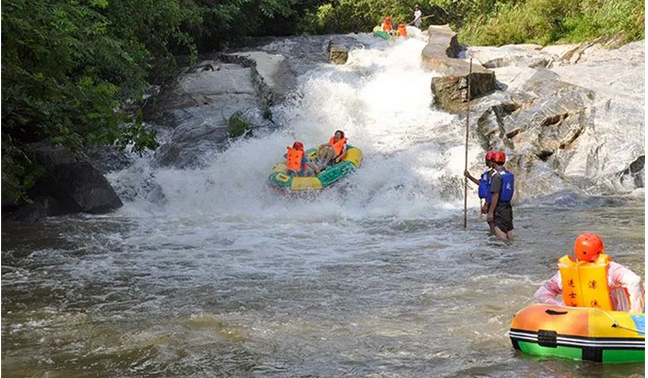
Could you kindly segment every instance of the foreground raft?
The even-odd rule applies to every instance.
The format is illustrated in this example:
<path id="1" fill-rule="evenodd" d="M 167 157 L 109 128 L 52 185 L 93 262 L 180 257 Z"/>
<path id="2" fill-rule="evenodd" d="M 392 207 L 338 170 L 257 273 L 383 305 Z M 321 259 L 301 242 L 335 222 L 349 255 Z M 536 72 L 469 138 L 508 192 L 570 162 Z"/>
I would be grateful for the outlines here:
<path id="1" fill-rule="evenodd" d="M 524 308 L 517 313 L 512 321 L 509 336 L 515 349 L 531 355 L 556 356 L 576 360 L 590 361 L 606 363 L 645 362 L 645 315 L 636 313 L 605 311 L 594 308 L 583 308 L 535 304 Z"/>
<path id="2" fill-rule="evenodd" d="M 318 175 L 311 177 L 298 177 L 289 175 L 285 162 L 277 163 L 273 168 L 267 180 L 271 186 L 291 192 L 317 191 L 323 189 L 354 172 L 361 164 L 363 156 L 361 150 L 355 147 L 349 145 L 344 159 L 339 163 L 329 167 Z M 314 147 L 305 152 L 311 162 L 318 160 L 318 151 Z"/>

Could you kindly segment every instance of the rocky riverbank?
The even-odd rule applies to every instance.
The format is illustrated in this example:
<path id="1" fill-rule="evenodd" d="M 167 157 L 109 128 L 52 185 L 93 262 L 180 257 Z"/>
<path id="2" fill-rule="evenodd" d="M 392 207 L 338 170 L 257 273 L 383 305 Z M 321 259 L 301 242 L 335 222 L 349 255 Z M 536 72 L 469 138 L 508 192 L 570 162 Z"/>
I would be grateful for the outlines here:
<path id="1" fill-rule="evenodd" d="M 468 70 L 467 65 L 468 58 L 473 58 L 473 68 L 471 102 L 472 131 L 485 150 L 502 149 L 509 153 L 508 167 L 518 174 L 522 199 L 546 194 L 549 188 L 537 183 L 541 181 L 566 190 L 596 194 L 628 192 L 645 186 L 644 106 L 645 102 L 644 88 L 645 52 L 643 40 L 610 50 L 611 40 L 585 44 L 556 46 L 516 45 L 497 47 L 460 47 L 455 34 L 446 26 L 433 26 L 428 31 L 431 39 L 421 55 L 425 66 L 440 73 L 440 77 L 433 77 L 431 86 L 437 105 L 450 112 L 465 113 Z"/>

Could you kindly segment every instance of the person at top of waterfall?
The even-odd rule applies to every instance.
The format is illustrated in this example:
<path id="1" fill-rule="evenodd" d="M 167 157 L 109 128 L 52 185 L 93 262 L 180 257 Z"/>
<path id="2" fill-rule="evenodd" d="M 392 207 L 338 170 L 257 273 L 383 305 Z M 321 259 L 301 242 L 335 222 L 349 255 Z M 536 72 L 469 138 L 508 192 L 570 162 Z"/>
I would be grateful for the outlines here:
<path id="1" fill-rule="evenodd" d="M 422 24 L 422 13 L 419 6 L 417 4 L 415 7 L 414 17 L 414 21 L 413 22 L 414 26 L 420 29 L 420 28 Z"/>
<path id="2" fill-rule="evenodd" d="M 490 193 L 490 205 L 488 206 L 487 221 L 493 223 L 493 231 L 497 237 L 503 240 L 508 240 L 513 238 L 513 216 L 511 202 L 514 192 L 514 177 L 513 173 L 504 169 L 504 164 L 506 160 L 506 156 L 504 152 L 496 151 L 492 155 L 492 166 L 494 170 L 490 180 L 491 184 Z"/>
<path id="3" fill-rule="evenodd" d="M 490 151 L 485 154 L 485 164 L 488 169 L 482 173 L 479 179 L 472 176 L 468 170 L 464 170 L 464 176 L 466 177 L 474 183 L 479 186 L 478 191 L 478 195 L 480 199 L 485 200 L 482 206 L 481 210 L 482 214 L 487 214 L 491 199 L 490 188 L 491 184 L 490 180 L 494 170 L 492 167 L 492 156 L 494 153 L 494 151 Z"/>
<path id="4" fill-rule="evenodd" d="M 336 164 L 342 161 L 346 155 L 347 147 L 347 140 L 345 137 L 345 133 L 341 130 L 337 130 L 334 134 L 334 136 L 330 138 L 329 142 L 318 146 L 320 167 L 322 169 L 330 165 Z"/>
<path id="5" fill-rule="evenodd" d="M 382 31 L 392 34 L 394 31 L 392 25 L 392 20 L 390 16 L 386 16 L 384 19 L 381 28 L 382 26 Z"/>
<path id="6" fill-rule="evenodd" d="M 577 237 L 574 245 L 573 256 L 566 255 L 558 260 L 558 272 L 535 292 L 534 297 L 536 302 L 554 305 L 566 305 L 574 307 L 595 307 L 603 310 L 622 311 L 628 311 L 638 313 L 644 312 L 644 289 L 640 277 L 624 266 L 613 261 L 605 252 L 603 241 L 598 235 L 591 233 L 583 233 Z"/>
<path id="7" fill-rule="evenodd" d="M 297 140 L 292 147 L 287 147 L 287 152 L 284 156 L 286 159 L 286 165 L 290 175 L 303 177 L 308 176 L 312 176 L 319 173 L 319 169 L 312 164 L 306 155 L 303 144 Z"/>

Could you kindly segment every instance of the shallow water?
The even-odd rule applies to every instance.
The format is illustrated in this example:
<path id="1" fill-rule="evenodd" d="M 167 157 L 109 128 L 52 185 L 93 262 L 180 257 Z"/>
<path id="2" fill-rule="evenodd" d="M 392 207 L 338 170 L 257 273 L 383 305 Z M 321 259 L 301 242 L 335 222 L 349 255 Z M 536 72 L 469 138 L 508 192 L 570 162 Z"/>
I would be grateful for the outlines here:
<path id="1" fill-rule="evenodd" d="M 644 192 L 630 197 L 588 197 L 558 194 L 514 206 L 517 239 L 507 244 L 488 237 L 472 187 L 468 231 L 462 230 L 461 173 L 463 169 L 462 131 L 456 117 L 430 108 L 429 74 L 420 70 L 417 61 L 423 42 L 416 40 L 380 43 L 358 36 L 369 48 L 353 51 L 348 66 L 313 66 L 300 77 L 300 95 L 274 110 L 283 130 L 254 139 L 236 142 L 223 154 L 206 158 L 205 168 L 194 170 L 153 169 L 145 158 L 131 169 L 109 175 L 118 190 L 138 193 L 117 212 L 103 216 L 73 216 L 50 219 L 42 225 L 24 225 L 5 222 L 2 232 L 2 374 L 8 377 L 257 377 L 623 377 L 644 375 L 644 364 L 617 366 L 528 357 L 515 352 L 506 333 L 514 312 L 529 304 L 535 289 L 554 273 L 556 260 L 571 250 L 575 236 L 584 231 L 600 233 L 612 258 L 644 276 L 645 246 Z M 326 139 L 335 128 L 344 128 L 353 142 L 365 151 L 365 165 L 345 182 L 317 196 L 302 199 L 282 197 L 267 189 L 265 182 L 270 166 L 297 137 L 310 146 Z M 160 186 L 165 201 L 153 200 L 137 187 L 143 173 Z M 406 96 L 379 96 L 404 85 Z M 476 168 L 480 149 L 472 145 L 471 160 Z"/>

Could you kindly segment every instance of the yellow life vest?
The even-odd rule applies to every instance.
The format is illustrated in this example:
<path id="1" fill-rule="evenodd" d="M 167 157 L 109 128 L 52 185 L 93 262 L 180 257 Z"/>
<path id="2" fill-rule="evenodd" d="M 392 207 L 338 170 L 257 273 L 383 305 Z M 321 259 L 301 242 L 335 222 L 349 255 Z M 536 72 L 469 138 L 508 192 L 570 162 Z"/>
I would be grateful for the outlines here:
<path id="1" fill-rule="evenodd" d="M 612 260 L 610 257 L 604 254 L 600 254 L 595 262 L 578 261 L 567 254 L 559 259 L 558 266 L 561 276 L 562 284 L 563 288 L 562 292 L 564 301 L 566 305 L 576 307 L 586 307 L 597 308 L 607 311 L 612 311 L 613 308 L 607 276 L 609 264 Z"/>

